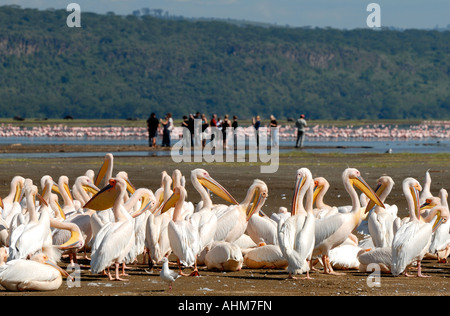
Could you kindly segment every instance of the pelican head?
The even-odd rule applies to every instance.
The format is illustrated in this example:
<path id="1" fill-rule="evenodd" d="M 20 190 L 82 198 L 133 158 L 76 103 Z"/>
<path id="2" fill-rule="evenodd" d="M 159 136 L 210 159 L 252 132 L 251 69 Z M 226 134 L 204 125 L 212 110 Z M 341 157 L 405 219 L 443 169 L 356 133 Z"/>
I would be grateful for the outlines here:
<path id="1" fill-rule="evenodd" d="M 438 229 L 440 225 L 446 223 L 448 220 L 450 216 L 449 209 L 444 206 L 440 205 L 433 208 L 430 213 L 433 214 L 433 217 L 436 217 L 434 224 L 433 222 L 432 231 L 433 233 Z"/>
<path id="2" fill-rule="evenodd" d="M 256 179 L 251 186 L 250 185 L 249 192 L 254 195 L 253 196 L 252 203 L 251 203 L 247 206 L 246 215 L 246 220 L 248 221 L 256 211 L 259 211 L 264 204 L 268 196 L 268 187 L 263 181 Z"/>
<path id="3" fill-rule="evenodd" d="M 30 258 L 30 260 L 41 263 L 42 264 L 48 265 L 52 267 L 58 271 L 63 277 L 68 277 L 72 279 L 73 281 L 73 279 L 69 274 L 69 273 L 60 267 L 54 262 L 48 258 L 48 256 L 42 253 L 39 253 Z"/>
<path id="4" fill-rule="evenodd" d="M 410 210 L 414 210 L 416 218 L 420 220 L 420 213 L 419 196 L 419 192 L 423 190 L 420 184 L 416 179 L 409 177 L 403 180 L 402 186 L 403 192 L 405 196 L 412 196 L 412 201 L 413 205 L 408 205 L 408 206 Z M 408 198 L 408 203 L 412 202 Z"/>
<path id="5" fill-rule="evenodd" d="M 134 194 L 140 195 L 141 204 L 140 208 L 131 214 L 133 218 L 138 216 L 145 212 L 145 211 L 149 209 L 153 214 L 153 212 L 157 205 L 155 196 L 151 190 L 144 188 L 139 188 Z M 132 200 L 131 197 L 130 200 Z"/>
<path id="6" fill-rule="evenodd" d="M 441 199 L 438 197 L 430 197 L 432 198 L 427 198 L 423 204 L 421 205 L 420 206 L 420 210 L 432 209 L 433 207 L 441 205 Z"/>
<path id="7" fill-rule="evenodd" d="M 377 181 L 377 186 L 374 192 L 378 195 L 376 196 L 381 196 L 381 195 L 386 189 L 391 190 L 394 184 L 395 184 L 392 178 L 388 176 L 381 176 Z M 374 201 L 369 201 L 369 202 L 366 207 L 365 213 L 369 212 L 375 205 Z"/>
<path id="8" fill-rule="evenodd" d="M 313 197 L 314 201 L 315 201 L 317 197 L 322 190 L 325 190 L 325 193 L 329 188 L 329 182 L 324 178 L 322 177 L 318 177 L 314 179 L 314 193 Z"/>
<path id="9" fill-rule="evenodd" d="M 91 210 L 100 211 L 105 210 L 113 207 L 114 203 L 119 191 L 116 187 L 118 185 L 123 186 L 124 190 L 126 188 L 126 184 L 123 179 L 119 179 L 111 178 L 108 185 L 106 186 L 91 198 L 83 207 L 84 208 L 93 209 Z"/>
<path id="10" fill-rule="evenodd" d="M 297 170 L 295 187 L 291 213 L 292 215 L 296 215 L 297 211 L 297 206 L 299 202 L 299 198 L 302 197 L 311 185 L 313 180 L 312 175 L 309 169 L 305 168 L 301 168 Z"/>
<path id="11" fill-rule="evenodd" d="M 348 183 L 353 186 L 357 187 L 362 193 L 363 193 L 372 201 L 377 205 L 383 208 L 385 208 L 384 204 L 383 203 L 380 199 L 378 195 L 372 190 L 362 177 L 359 170 L 358 170 L 354 168 L 347 168 L 343 173 L 342 177 L 344 182 L 344 185 Z M 348 178 L 348 182 L 347 181 Z"/>
<path id="12" fill-rule="evenodd" d="M 212 178 L 206 170 L 202 169 L 196 169 L 191 172 L 191 181 L 195 181 L 192 179 L 197 179 L 199 183 L 203 186 L 208 189 L 216 195 L 229 202 L 230 203 L 237 205 L 239 204 L 229 192 L 221 185 L 217 181 Z"/>

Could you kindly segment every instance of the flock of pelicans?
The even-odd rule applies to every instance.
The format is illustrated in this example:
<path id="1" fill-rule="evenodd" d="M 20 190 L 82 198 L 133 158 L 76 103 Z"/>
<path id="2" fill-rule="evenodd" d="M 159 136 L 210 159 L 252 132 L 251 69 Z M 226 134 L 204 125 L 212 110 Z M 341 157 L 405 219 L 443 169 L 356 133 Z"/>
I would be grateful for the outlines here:
<path id="1" fill-rule="evenodd" d="M 417 275 L 422 278 L 421 261 L 425 256 L 436 256 L 441 261 L 446 260 L 450 251 L 449 214 L 446 189 L 441 189 L 437 198 L 430 193 L 430 177 L 427 171 L 423 188 L 417 180 L 407 177 L 401 185 L 409 208 L 409 216 L 404 218 L 397 217 L 397 206 L 384 203 L 395 182 L 388 176 L 379 177 L 377 189 L 372 190 L 356 169 L 348 168 L 342 173 L 342 182 L 352 201 L 352 205 L 336 207 L 324 204 L 324 196 L 330 184 L 323 178 L 314 178 L 307 168 L 297 169 L 291 212 L 283 207 L 269 217 L 260 210 L 268 196 L 268 187 L 262 180 L 254 180 L 244 200 L 240 203 L 204 169 L 194 169 L 190 175 L 190 180 L 202 199 L 195 205 L 187 200 L 184 176 L 176 169 L 171 176 L 162 171 L 161 187 L 154 192 L 146 188 L 135 189 L 123 170 L 112 178 L 113 156 L 108 153 L 97 175 L 91 169 L 76 179 L 71 191 L 67 176 L 61 176 L 57 183 L 49 176 L 41 177 L 41 194 L 31 180 L 17 176 L 13 178 L 9 195 L 2 199 L 0 222 L 0 284 L 9 291 L 40 290 L 56 290 L 61 286 L 63 276 L 72 277 L 57 265 L 63 253 L 70 256 L 72 265 L 77 263 L 77 252 L 90 252 L 90 270 L 92 274 L 104 274 L 111 280 L 122 280 L 126 265 L 135 262 L 140 254 L 147 258 L 150 266 L 162 263 L 160 277 L 172 287 L 172 282 L 183 274 L 183 267 L 193 267 L 192 275 L 198 275 L 198 265 L 205 265 L 208 270 L 239 271 L 245 263 L 248 268 L 286 269 L 290 279 L 301 273 L 310 279 L 309 272 L 320 260 L 325 274 L 337 274 L 336 269 L 359 269 L 364 272 L 369 264 L 377 264 L 383 272 L 408 275 L 407 270 L 417 264 Z M 169 255 L 176 259 L 179 271 L 169 268 Z M 211 194 L 221 197 L 227 204 L 213 204 Z M 356 230 L 366 237 L 360 240 L 352 233 Z M 104 181 L 103 190 L 97 187 Z M 359 197 L 356 188 L 363 192 Z"/>

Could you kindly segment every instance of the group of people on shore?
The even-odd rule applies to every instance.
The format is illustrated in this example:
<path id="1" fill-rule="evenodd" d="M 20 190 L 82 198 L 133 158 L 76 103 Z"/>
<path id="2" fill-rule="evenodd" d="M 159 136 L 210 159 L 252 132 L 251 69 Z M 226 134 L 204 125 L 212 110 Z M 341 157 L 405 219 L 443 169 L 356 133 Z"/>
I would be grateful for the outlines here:
<path id="1" fill-rule="evenodd" d="M 226 134 L 228 126 L 235 129 L 239 126 L 238 121 L 238 117 L 234 114 L 232 122 L 229 117 L 226 113 L 223 119 L 219 118 L 217 114 L 213 114 L 209 122 L 206 115 L 199 112 L 195 114 L 191 114 L 183 116 L 183 120 L 181 126 L 189 130 L 192 136 L 194 133 L 194 123 L 196 119 L 200 119 L 202 132 L 203 132 L 209 127 L 215 127 L 222 131 L 223 136 L 224 148 L 226 145 Z M 162 127 L 162 147 L 171 147 L 171 143 L 170 134 L 174 126 L 173 118 L 171 113 L 167 113 L 164 119 L 160 118 L 159 121 L 155 113 L 151 113 L 151 114 L 147 121 L 147 126 L 149 134 L 149 147 L 156 147 L 156 140 L 158 136 L 158 130 Z M 301 114 L 299 119 L 296 120 L 295 124 L 298 131 L 296 144 L 295 148 L 303 147 L 305 132 L 307 125 L 304 114 Z M 273 131 L 272 137 L 273 141 L 273 146 L 279 146 L 277 134 L 278 130 L 278 123 L 274 115 L 270 115 L 270 121 L 269 126 Z M 258 115 L 252 118 L 252 124 L 255 130 L 257 146 L 259 146 L 259 130 L 261 126 L 261 117 Z M 205 146 L 206 139 L 203 139 L 202 145 Z M 211 141 L 214 140 L 214 135 L 211 136 Z"/>

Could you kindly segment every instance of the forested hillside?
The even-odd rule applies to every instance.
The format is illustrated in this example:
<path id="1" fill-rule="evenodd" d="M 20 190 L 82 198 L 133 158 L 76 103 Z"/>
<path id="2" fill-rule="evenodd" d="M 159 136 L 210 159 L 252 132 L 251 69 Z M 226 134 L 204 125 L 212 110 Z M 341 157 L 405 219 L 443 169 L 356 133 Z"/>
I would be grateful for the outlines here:
<path id="1" fill-rule="evenodd" d="M 300 112 L 313 119 L 386 119 L 428 118 L 450 119 L 450 32 L 416 30 L 394 31 L 386 30 L 376 31 L 369 29 L 347 30 L 245 26 L 215 21 L 166 20 L 148 16 L 124 16 L 81 13 L 81 28 L 69 28 L 66 24 L 67 12 L 63 10 L 42 11 L 6 6 L 0 8 L 0 117 L 18 116 L 59 118 L 68 115 L 78 118 L 145 118 L 153 110 L 160 116 L 171 110 L 176 117 L 189 113 L 197 112 L 237 115 L 243 118 L 259 114 L 266 118 L 272 113 L 278 118 L 297 117 Z"/>

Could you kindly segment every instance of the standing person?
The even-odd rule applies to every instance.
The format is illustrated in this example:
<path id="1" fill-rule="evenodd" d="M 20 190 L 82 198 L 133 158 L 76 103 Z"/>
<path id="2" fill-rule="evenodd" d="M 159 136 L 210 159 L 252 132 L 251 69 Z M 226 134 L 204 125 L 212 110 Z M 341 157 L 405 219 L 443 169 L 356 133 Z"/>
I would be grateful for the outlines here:
<path id="1" fill-rule="evenodd" d="M 191 141 L 190 136 L 187 136 L 188 135 L 189 127 L 189 120 L 188 116 L 184 115 L 183 118 L 183 120 L 181 124 L 182 128 L 183 146 L 186 147 L 188 147 Z M 189 134 L 190 135 L 190 131 Z"/>
<path id="2" fill-rule="evenodd" d="M 231 121 L 229 119 L 228 113 L 227 115 L 226 113 L 222 122 L 222 129 L 223 143 L 223 147 L 226 148 L 227 144 L 226 138 L 227 136 L 227 128 L 230 127 L 231 127 Z"/>
<path id="3" fill-rule="evenodd" d="M 211 132 L 211 139 L 210 139 L 213 145 L 215 144 L 214 140 L 215 136 L 215 128 L 217 128 L 217 114 L 213 114 L 210 122 Z"/>
<path id="4" fill-rule="evenodd" d="M 233 117 L 232 128 L 233 126 L 234 140 L 234 146 L 236 149 L 237 145 L 237 137 L 236 130 L 238 126 L 238 118 L 235 114 Z"/>
<path id="5" fill-rule="evenodd" d="M 202 123 L 202 133 L 206 131 L 205 130 L 209 127 L 209 125 L 205 114 L 203 114 L 201 115 Z M 204 148 L 206 144 L 206 138 L 202 138 L 202 148 Z"/>
<path id="6" fill-rule="evenodd" d="M 238 126 L 238 118 L 235 114 L 233 117 L 233 121 L 232 125 L 233 129 L 236 129 Z"/>
<path id="7" fill-rule="evenodd" d="M 279 138 L 278 133 L 278 126 L 276 118 L 275 119 L 274 115 L 271 115 L 270 118 L 270 126 L 271 132 L 272 146 L 277 147 L 278 147 L 279 144 L 278 143 Z"/>
<path id="8" fill-rule="evenodd" d="M 260 116 L 258 114 L 255 119 L 254 117 L 252 120 L 252 123 L 255 130 L 256 138 L 257 147 L 259 147 L 259 129 L 261 124 L 260 120 Z"/>
<path id="9" fill-rule="evenodd" d="M 303 114 L 301 114 L 299 119 L 295 123 L 298 130 L 297 139 L 295 148 L 299 148 L 299 140 L 300 142 L 300 148 L 304 147 L 303 146 L 304 139 L 305 133 L 305 128 L 307 127 L 307 123 L 305 119 L 305 115 Z"/>
<path id="10" fill-rule="evenodd" d="M 167 113 L 165 120 L 160 119 L 161 124 L 163 125 L 163 137 L 162 146 L 165 147 L 170 147 L 170 134 L 173 128 L 173 122 L 172 115 L 171 113 Z"/>
<path id="11" fill-rule="evenodd" d="M 156 117 L 156 115 L 155 113 L 151 113 L 151 114 L 147 121 L 147 126 L 149 134 L 149 147 L 156 147 L 157 132 L 158 130 L 159 125 L 159 121 Z"/>

